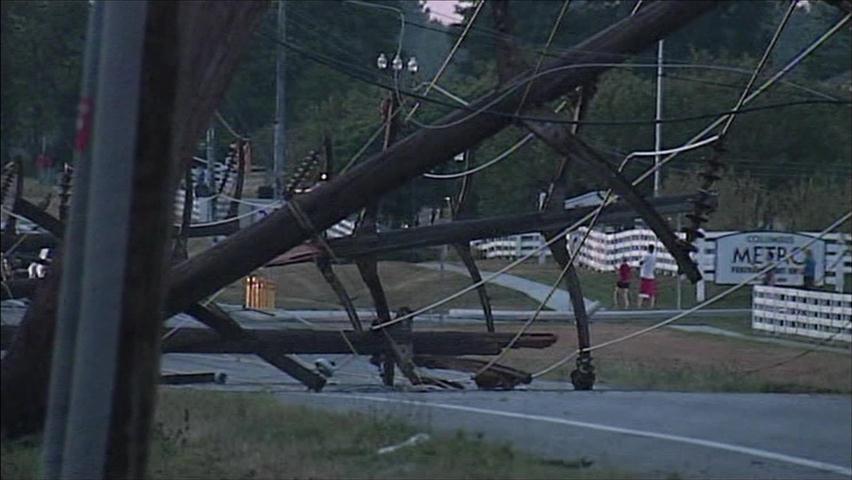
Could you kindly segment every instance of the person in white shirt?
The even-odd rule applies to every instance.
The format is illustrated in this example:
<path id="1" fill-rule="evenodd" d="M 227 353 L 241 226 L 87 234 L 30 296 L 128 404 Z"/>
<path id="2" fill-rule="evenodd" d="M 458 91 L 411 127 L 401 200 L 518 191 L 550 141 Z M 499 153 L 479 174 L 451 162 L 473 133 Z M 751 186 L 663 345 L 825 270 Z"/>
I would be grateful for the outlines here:
<path id="1" fill-rule="evenodd" d="M 655 246 L 651 243 L 647 248 L 647 253 L 641 262 L 640 271 L 640 289 L 638 297 L 638 305 L 641 309 L 647 299 L 649 308 L 654 308 L 657 288 L 655 276 L 655 269 L 656 261 Z"/>

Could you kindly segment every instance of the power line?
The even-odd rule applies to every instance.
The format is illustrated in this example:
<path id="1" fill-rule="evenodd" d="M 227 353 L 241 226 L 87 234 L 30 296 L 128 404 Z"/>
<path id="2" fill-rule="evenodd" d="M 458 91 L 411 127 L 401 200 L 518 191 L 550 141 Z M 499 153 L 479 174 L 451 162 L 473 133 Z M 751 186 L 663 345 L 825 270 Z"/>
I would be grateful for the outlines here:
<path id="1" fill-rule="evenodd" d="M 740 67 L 689 63 L 687 60 L 679 61 L 670 59 L 664 66 L 668 68 L 697 68 L 718 70 L 732 73 L 749 74 L 754 70 Z M 309 32 L 322 41 L 337 39 L 331 35 L 315 33 L 322 30 L 322 25 L 306 17 L 302 17 L 297 24 L 299 28 Z M 838 97 L 788 81 L 782 82 L 822 98 L 834 99 Z M 667 73 L 664 75 L 687 81 L 694 81 L 739 89 L 743 87 L 735 84 L 726 84 L 721 82 L 703 81 L 692 79 L 687 80 L 688 77 L 675 76 Z M 568 53 L 574 52 L 581 53 L 602 53 L 598 51 L 581 49 L 560 49 L 551 46 L 551 49 Z M 455 36 L 453 32 L 426 26 L 406 20 L 407 24 L 441 32 L 445 34 Z M 624 58 L 643 59 L 656 62 L 656 57 L 645 57 L 626 54 L 613 54 L 608 52 L 606 53 Z M 336 42 L 333 46 L 351 59 L 351 48 L 340 47 Z M 537 46 L 533 48 L 526 48 L 530 53 L 541 54 L 542 48 Z M 556 59 L 560 59 L 561 55 L 548 52 L 544 52 L 545 56 Z M 517 36 L 508 36 L 513 40 L 518 41 Z M 309 24 L 315 27 L 310 29 L 304 27 Z M 523 49 L 523 47 L 516 46 L 516 48 Z M 359 63 L 356 68 L 361 68 Z"/>
<path id="2" fill-rule="evenodd" d="M 679 123 L 742 113 L 748 113 L 802 105 L 852 105 L 852 101 L 844 100 L 799 100 L 746 108 L 656 120 L 600 121 L 588 121 L 560 120 L 516 114 L 488 109 L 522 85 L 532 80 L 561 70 L 600 67 L 623 68 L 645 68 L 646 64 L 635 64 L 596 63 L 590 64 L 568 65 L 547 70 L 534 76 L 523 79 L 500 94 L 485 107 L 475 107 L 460 105 L 426 97 L 413 91 L 400 88 L 399 92 L 408 97 L 447 107 L 453 110 L 466 110 L 473 114 L 446 124 L 438 125 L 425 125 L 424 128 L 439 129 L 448 128 L 464 122 L 478 114 L 486 114 L 509 118 L 514 120 L 529 121 L 557 124 L 600 126 L 620 126 L 653 125 L 657 123 Z M 281 42 L 286 47 L 316 62 L 320 63 L 360 81 L 391 91 L 396 89 L 377 80 L 366 78 L 337 65 L 339 61 L 328 58 L 320 54 L 311 53 L 289 42 Z"/>

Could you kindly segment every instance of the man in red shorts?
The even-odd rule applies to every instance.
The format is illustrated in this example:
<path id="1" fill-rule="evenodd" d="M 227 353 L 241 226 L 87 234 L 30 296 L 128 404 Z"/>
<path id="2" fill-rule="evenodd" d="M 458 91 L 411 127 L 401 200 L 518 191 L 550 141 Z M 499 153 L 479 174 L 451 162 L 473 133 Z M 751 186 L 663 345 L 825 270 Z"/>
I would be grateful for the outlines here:
<path id="1" fill-rule="evenodd" d="M 649 308 L 654 308 L 657 288 L 655 277 L 655 267 L 656 261 L 655 246 L 651 243 L 647 248 L 647 252 L 641 263 L 640 270 L 640 289 L 638 299 L 638 304 L 639 308 L 643 308 L 644 300 L 647 299 Z"/>

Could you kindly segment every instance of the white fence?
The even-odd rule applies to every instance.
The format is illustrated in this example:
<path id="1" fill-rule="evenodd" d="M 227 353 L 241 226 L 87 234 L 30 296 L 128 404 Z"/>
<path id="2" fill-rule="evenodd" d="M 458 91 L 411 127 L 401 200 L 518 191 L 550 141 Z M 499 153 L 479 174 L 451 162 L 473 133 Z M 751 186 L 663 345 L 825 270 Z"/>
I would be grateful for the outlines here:
<path id="1" fill-rule="evenodd" d="M 526 233 L 528 234 L 512 235 L 504 237 L 478 240 L 471 241 L 471 246 L 482 253 L 483 256 L 488 259 L 497 258 L 507 259 L 512 258 L 517 258 L 529 254 L 538 248 L 544 243 L 544 239 L 542 235 L 537 233 Z M 551 255 L 549 248 L 541 250 L 546 257 Z"/>
<path id="2" fill-rule="evenodd" d="M 209 214 L 212 200 L 216 202 L 216 220 L 223 220 L 227 215 L 230 204 L 229 199 L 222 196 L 202 198 L 193 197 L 192 223 L 202 223 L 211 221 Z M 237 169 L 236 162 L 231 161 L 226 163 L 214 163 L 214 178 L 217 191 L 221 187 L 223 192 L 229 193 L 233 190 L 237 175 Z M 174 206 L 176 219 L 181 219 L 183 214 L 185 195 L 185 185 L 180 185 L 176 193 Z M 206 171 L 206 167 L 198 166 L 192 166 L 193 189 L 199 180 L 202 171 Z M 226 183 L 222 186 L 223 179 Z"/>
<path id="3" fill-rule="evenodd" d="M 655 244 L 658 252 L 656 268 L 666 274 L 674 275 L 677 270 L 675 261 L 658 240 L 652 230 L 644 228 L 609 233 L 593 230 L 580 251 L 577 260 L 579 264 L 597 271 L 614 271 L 622 257 L 626 257 L 630 266 L 638 266 L 649 244 Z M 847 248 L 852 239 L 849 234 L 833 233 L 825 236 L 826 248 L 825 262 L 826 272 L 824 279 L 817 278 L 817 283 L 835 284 L 838 265 L 845 274 L 852 273 L 852 256 Z M 715 260 L 716 248 L 715 239 L 736 232 L 728 231 L 705 232 L 706 237 L 695 244 L 698 249 L 695 257 L 706 281 L 715 281 Z M 569 234 L 569 245 L 577 245 L 586 231 L 585 227 Z M 801 232 L 815 237 L 816 232 Z M 684 234 L 678 234 L 682 239 Z"/>
<path id="4" fill-rule="evenodd" d="M 852 343 L 852 294 L 842 294 L 782 287 L 762 286 L 755 286 L 753 290 L 752 329 L 766 332 L 797 335 L 818 339 L 839 341 Z"/>
<path id="5" fill-rule="evenodd" d="M 645 228 L 638 228 L 616 232 L 604 232 L 596 229 L 592 230 L 579 253 L 576 261 L 579 265 L 598 271 L 608 272 L 616 269 L 623 257 L 632 266 L 637 268 L 649 244 L 655 244 L 657 252 L 657 270 L 662 274 L 676 275 L 677 267 L 672 257 L 656 237 L 652 230 Z M 535 232 L 525 234 L 471 241 L 471 246 L 478 250 L 486 258 L 501 258 L 512 259 L 528 254 L 543 244 L 544 238 Z M 839 266 L 844 274 L 852 273 L 852 256 L 849 251 L 852 235 L 840 233 L 835 233 L 824 236 L 826 244 L 825 266 L 826 271 L 825 278 L 816 278 L 817 283 L 836 284 L 836 274 Z M 705 238 L 696 242 L 697 251 L 695 257 L 705 279 L 711 282 L 715 280 L 715 270 L 716 238 L 738 232 L 730 231 L 705 232 Z M 586 231 L 586 227 L 582 227 L 568 235 L 569 246 L 576 248 Z M 801 232 L 815 237 L 816 232 Z M 550 256 L 549 249 L 544 249 L 544 255 Z M 679 237 L 683 239 L 683 233 L 678 233 Z"/>

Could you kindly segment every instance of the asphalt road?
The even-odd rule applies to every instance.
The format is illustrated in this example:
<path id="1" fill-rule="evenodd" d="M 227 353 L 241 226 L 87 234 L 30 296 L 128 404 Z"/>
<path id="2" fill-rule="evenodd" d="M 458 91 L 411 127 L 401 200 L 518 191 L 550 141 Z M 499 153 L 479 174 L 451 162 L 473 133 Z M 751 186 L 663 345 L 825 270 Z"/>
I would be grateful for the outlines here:
<path id="1" fill-rule="evenodd" d="M 506 392 L 417 390 L 401 387 L 392 390 L 380 385 L 372 367 L 366 361 L 346 356 L 333 359 L 343 366 L 322 393 L 312 393 L 251 356 L 165 355 L 163 371 L 223 371 L 229 375 L 228 384 L 205 387 L 234 391 L 269 391 L 285 402 L 334 410 L 359 411 L 374 415 L 392 415 L 427 430 L 450 431 L 461 429 L 498 442 L 509 442 L 518 448 L 549 459 L 575 460 L 584 457 L 598 465 L 635 473 L 645 478 L 664 478 L 674 473 L 684 478 L 728 478 L 839 479 L 852 477 L 852 398 L 840 395 L 725 394 L 625 391 L 607 389 L 591 392 L 573 392 L 569 384 L 537 381 L 524 390 Z M 459 379 L 464 375 L 457 372 L 434 372 L 446 378 Z"/>

